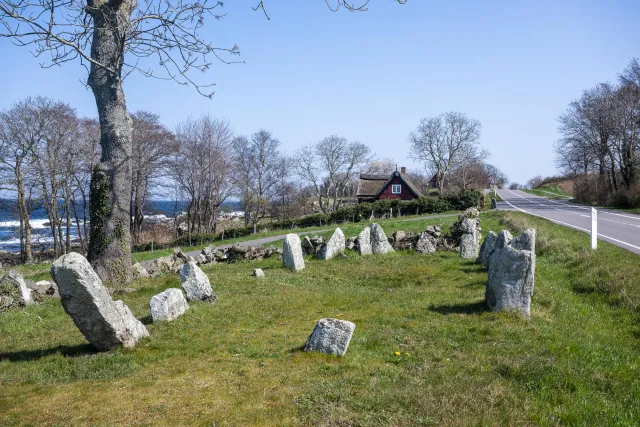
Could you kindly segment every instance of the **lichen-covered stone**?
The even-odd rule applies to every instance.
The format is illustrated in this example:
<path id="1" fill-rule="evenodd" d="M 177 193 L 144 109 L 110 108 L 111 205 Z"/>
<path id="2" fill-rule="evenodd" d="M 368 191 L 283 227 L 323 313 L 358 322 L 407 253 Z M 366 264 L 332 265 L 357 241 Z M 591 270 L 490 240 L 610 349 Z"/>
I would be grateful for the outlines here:
<path id="1" fill-rule="evenodd" d="M 489 275 L 485 295 L 487 306 L 493 311 L 518 311 L 529 318 L 531 299 L 534 291 L 536 256 L 534 251 L 519 249 L 535 239 L 535 233 L 529 233 L 522 240 L 512 239 L 503 247 L 499 248 L 497 244 L 489 260 Z M 497 243 L 506 242 L 506 232 L 498 236 Z"/>
<path id="2" fill-rule="evenodd" d="M 488 265 L 490 255 L 492 254 L 495 248 L 498 237 L 498 234 L 493 231 L 489 231 L 482 244 L 480 250 L 478 257 L 476 260 L 477 263 L 483 265 L 481 266 L 487 267 Z"/>
<path id="3" fill-rule="evenodd" d="M 57 284 L 63 307 L 66 313 L 70 315 L 76 325 L 88 341 L 99 350 L 107 350 L 119 345 L 132 348 L 142 337 L 148 336 L 148 332 L 143 324 L 134 317 L 126 305 L 121 301 L 113 301 L 107 290 L 100 279 L 87 260 L 81 255 L 77 253 L 71 253 L 61 257 L 54 262 L 51 269 L 52 276 Z"/>
<path id="4" fill-rule="evenodd" d="M 368 255 L 372 254 L 371 237 L 371 226 L 366 226 L 359 234 L 356 239 L 359 255 Z"/>
<path id="5" fill-rule="evenodd" d="M 314 351 L 341 356 L 345 354 L 347 350 L 355 328 L 355 324 L 348 321 L 336 319 L 325 318 L 318 321 L 313 331 L 307 341 L 304 348 L 305 351 Z"/>
<path id="6" fill-rule="evenodd" d="M 208 277 L 192 260 L 181 267 L 180 274 L 182 285 L 181 285 L 186 294 L 188 301 L 201 301 L 214 303 L 217 299 L 217 297 L 212 288 Z"/>
<path id="7" fill-rule="evenodd" d="M 340 228 L 336 228 L 332 235 L 316 254 L 316 258 L 323 260 L 328 260 L 334 258 L 336 255 L 344 253 L 345 249 L 345 238 L 344 234 Z"/>
<path id="8" fill-rule="evenodd" d="M 376 223 L 372 223 L 371 226 L 371 235 L 370 239 L 371 243 L 371 249 L 373 254 L 386 254 L 394 251 L 393 247 L 389 242 L 387 237 L 382 227 Z"/>
<path id="9" fill-rule="evenodd" d="M 170 288 L 152 297 L 150 301 L 150 309 L 153 322 L 162 321 L 170 321 L 175 319 L 183 314 L 188 310 L 189 306 L 182 291 L 176 288 Z"/>
<path id="10" fill-rule="evenodd" d="M 16 270 L 9 270 L 0 281 L 0 296 L 5 297 L 5 304 L 3 304 L 4 308 L 10 308 L 19 306 L 23 306 L 35 304 L 36 302 L 32 293 L 32 290 L 28 288 L 25 280 Z"/>
<path id="11" fill-rule="evenodd" d="M 283 266 L 294 271 L 300 271 L 305 268 L 305 264 L 302 252 L 301 243 L 299 236 L 295 234 L 287 234 L 284 241 L 283 250 Z"/>
<path id="12" fill-rule="evenodd" d="M 424 254 L 429 254 L 434 253 L 437 249 L 437 241 L 432 235 L 425 231 L 425 232 L 419 234 L 418 239 L 416 243 L 416 252 Z"/>

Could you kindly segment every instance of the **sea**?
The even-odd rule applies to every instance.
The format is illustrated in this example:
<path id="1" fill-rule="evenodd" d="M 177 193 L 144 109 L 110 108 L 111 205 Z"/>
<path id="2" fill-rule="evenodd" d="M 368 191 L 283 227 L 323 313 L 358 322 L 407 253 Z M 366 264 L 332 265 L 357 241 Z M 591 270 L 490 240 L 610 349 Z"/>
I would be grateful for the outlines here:
<path id="1" fill-rule="evenodd" d="M 19 222 L 17 213 L 16 202 L 11 200 L 0 200 L 0 250 L 12 252 L 20 252 L 19 233 Z M 52 246 L 53 240 L 46 212 L 43 206 L 35 206 L 30 217 L 32 229 L 32 242 L 33 250 L 47 249 Z M 163 201 L 149 201 L 143 211 L 145 215 L 145 221 L 152 222 L 162 222 L 174 218 L 176 214 L 180 214 L 186 210 L 187 202 Z M 71 239 L 73 240 L 78 238 L 77 230 L 75 220 L 72 215 Z M 81 218 L 81 204 L 78 202 L 78 213 Z M 235 204 L 231 203 L 234 208 Z"/>

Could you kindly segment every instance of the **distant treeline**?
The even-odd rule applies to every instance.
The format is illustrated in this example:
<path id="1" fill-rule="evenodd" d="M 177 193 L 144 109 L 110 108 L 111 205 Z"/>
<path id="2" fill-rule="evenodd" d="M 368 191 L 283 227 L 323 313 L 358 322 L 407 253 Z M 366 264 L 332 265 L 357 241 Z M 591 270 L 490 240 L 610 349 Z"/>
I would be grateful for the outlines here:
<path id="1" fill-rule="evenodd" d="M 460 191 L 442 194 L 437 193 L 409 201 L 393 200 L 382 200 L 371 203 L 361 203 L 357 205 L 341 208 L 327 214 L 321 213 L 264 224 L 257 224 L 256 232 L 261 232 L 333 225 L 348 222 L 356 222 L 367 221 L 372 217 L 390 214 L 401 216 L 444 213 L 444 212 L 465 210 L 470 207 L 478 206 L 481 194 L 478 190 L 464 190 Z M 172 242 L 166 243 L 153 243 L 153 249 L 161 249 L 179 246 L 199 245 L 223 240 L 248 236 L 254 233 L 254 227 L 239 227 L 225 230 L 219 233 L 211 234 L 194 234 L 182 236 Z M 134 253 L 152 250 L 152 242 L 134 246 Z"/>

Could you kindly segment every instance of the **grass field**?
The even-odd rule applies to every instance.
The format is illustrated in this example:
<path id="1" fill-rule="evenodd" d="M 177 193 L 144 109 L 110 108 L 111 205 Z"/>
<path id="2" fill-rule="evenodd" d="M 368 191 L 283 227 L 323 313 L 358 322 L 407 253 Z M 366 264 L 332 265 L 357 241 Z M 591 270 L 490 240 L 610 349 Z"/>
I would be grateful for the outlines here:
<path id="1" fill-rule="evenodd" d="M 573 197 L 572 195 L 567 193 L 557 185 L 559 184 L 552 183 L 548 184 L 545 184 L 540 187 L 534 189 L 528 190 L 522 190 L 528 193 L 551 199 L 569 199 Z"/>
<path id="2" fill-rule="evenodd" d="M 239 238 L 221 240 L 205 244 L 190 246 L 186 246 L 182 248 L 185 252 L 202 250 L 204 248 L 212 245 L 217 246 L 232 244 L 245 241 L 267 237 L 282 235 L 289 233 L 297 233 L 301 234 L 310 233 L 322 235 L 322 233 L 313 233 L 317 230 L 325 230 L 334 229 L 338 227 L 342 228 L 348 236 L 351 231 L 355 237 L 367 222 L 348 222 L 341 224 L 336 224 L 307 228 L 299 228 L 288 230 L 277 230 L 261 233 L 257 233 L 252 235 Z M 138 262 L 152 259 L 167 255 L 173 254 L 173 248 L 167 248 L 169 249 L 132 253 L 133 260 Z M 419 220 L 425 216 L 422 215 L 408 216 L 393 219 L 379 220 L 374 220 L 386 228 L 387 226 L 396 227 L 396 223 L 403 223 L 408 221 Z M 440 214 L 434 216 L 454 216 L 458 213 L 451 212 Z M 327 231 L 323 234 L 327 235 Z"/>
<path id="3" fill-rule="evenodd" d="M 27 309 L 0 314 L 0 425 L 140 424 L 153 425 L 435 425 L 639 425 L 640 421 L 640 328 L 638 307 L 640 267 L 637 256 L 602 241 L 596 254 L 588 250 L 588 235 L 516 213 L 493 212 L 482 215 L 483 232 L 507 227 L 516 232 L 530 226 L 538 229 L 538 263 L 530 322 L 515 315 L 485 311 L 483 300 L 487 272 L 470 261 L 461 261 L 455 252 L 426 255 L 404 252 L 387 255 L 320 261 L 307 259 L 307 269 L 296 274 L 283 269 L 277 259 L 204 267 L 220 300 L 217 304 L 193 303 L 185 315 L 170 323 L 149 324 L 149 297 L 169 287 L 180 287 L 177 274 L 136 281 L 136 291 L 121 297 L 147 325 L 152 335 L 133 349 L 120 349 L 105 353 L 95 353 L 54 299 Z M 300 351 L 316 321 L 325 316 L 354 321 L 357 328 L 345 358 L 341 358 Z M 417 232 L 429 224 L 448 225 L 454 217 L 384 225 L 389 234 L 394 228 Z M 267 277 L 260 281 L 249 274 L 254 267 L 264 268 Z M 42 275 L 34 266 L 27 274 Z"/>

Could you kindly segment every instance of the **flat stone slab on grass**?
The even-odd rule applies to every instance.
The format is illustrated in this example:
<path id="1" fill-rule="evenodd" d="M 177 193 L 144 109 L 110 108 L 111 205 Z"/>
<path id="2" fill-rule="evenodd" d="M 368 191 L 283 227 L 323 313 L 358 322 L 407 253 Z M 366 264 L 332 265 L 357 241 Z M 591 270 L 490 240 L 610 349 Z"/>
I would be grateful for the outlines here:
<path id="1" fill-rule="evenodd" d="M 200 301 L 213 303 L 218 299 L 212 288 L 208 277 L 192 260 L 181 267 L 180 271 L 180 275 L 182 283 L 182 287 L 185 292 L 188 301 Z"/>
<path id="2" fill-rule="evenodd" d="M 284 267 L 288 268 L 293 271 L 300 271 L 305 268 L 305 264 L 302 251 L 301 242 L 299 236 L 296 234 L 291 233 L 286 235 L 283 246 L 283 255 L 282 253 Z"/>
<path id="3" fill-rule="evenodd" d="M 263 270 L 259 268 L 257 268 L 253 270 L 253 276 L 263 278 L 261 277 L 265 277 L 265 275 Z"/>
<path id="4" fill-rule="evenodd" d="M 182 291 L 176 288 L 169 288 L 163 292 L 152 297 L 150 301 L 150 309 L 153 322 L 162 321 L 170 321 L 175 319 L 183 314 L 188 310 L 189 306 Z"/>
<path id="5" fill-rule="evenodd" d="M 343 356 L 346 352 L 355 329 L 355 324 L 349 321 L 327 318 L 318 321 L 312 333 L 305 344 L 304 351 L 313 351 L 336 355 Z"/>
<path id="6" fill-rule="evenodd" d="M 51 273 L 57 285 L 63 307 L 66 313 L 70 315 L 76 325 L 88 341 L 99 350 L 108 350 L 119 345 L 132 348 L 142 337 L 148 336 L 148 332 L 144 325 L 135 318 L 127 306 L 121 301 L 113 301 L 104 285 L 87 260 L 81 255 L 77 253 L 70 253 L 59 258 L 52 264 Z"/>

